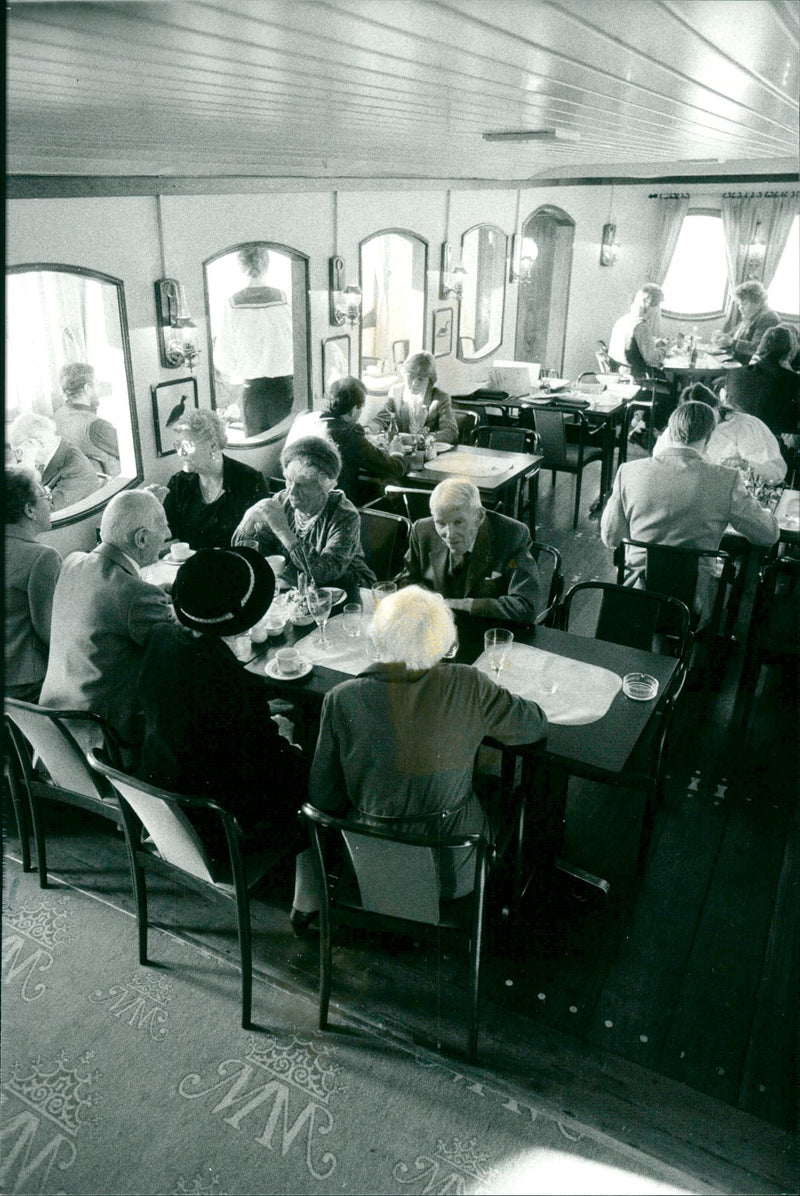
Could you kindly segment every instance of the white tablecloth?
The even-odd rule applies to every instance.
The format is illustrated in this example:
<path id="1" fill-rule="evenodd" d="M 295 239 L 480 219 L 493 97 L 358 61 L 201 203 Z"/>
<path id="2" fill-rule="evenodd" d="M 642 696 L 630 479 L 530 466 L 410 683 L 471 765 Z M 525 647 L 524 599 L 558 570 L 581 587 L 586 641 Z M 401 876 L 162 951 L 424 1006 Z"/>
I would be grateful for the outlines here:
<path id="1" fill-rule="evenodd" d="M 542 708 L 551 722 L 563 725 L 583 725 L 599 720 L 605 715 L 622 684 L 620 676 L 604 668 L 556 655 L 528 645 L 513 643 L 507 663 L 499 675 L 499 683 L 513 693 L 534 701 Z M 494 680 L 485 652 L 474 664 Z M 542 692 L 542 680 L 546 677 L 555 682 L 556 690 L 550 694 Z"/>
<path id="2" fill-rule="evenodd" d="M 441 459 L 431 460 L 426 463 L 425 468 L 430 471 L 441 472 L 446 475 L 457 474 L 469 477 L 486 477 L 506 473 L 509 468 L 508 463 L 489 456 L 461 453 L 457 450 L 443 455 Z"/>
<path id="3" fill-rule="evenodd" d="M 371 643 L 366 634 L 369 617 L 362 618 L 362 635 L 355 640 L 347 636 L 344 630 L 342 616 L 338 615 L 328 621 L 326 634 L 331 646 L 326 650 L 319 646 L 319 633 L 316 626 L 311 634 L 296 643 L 302 657 L 316 665 L 321 665 L 353 676 L 360 675 L 374 660 L 374 656 L 369 654 Z"/>

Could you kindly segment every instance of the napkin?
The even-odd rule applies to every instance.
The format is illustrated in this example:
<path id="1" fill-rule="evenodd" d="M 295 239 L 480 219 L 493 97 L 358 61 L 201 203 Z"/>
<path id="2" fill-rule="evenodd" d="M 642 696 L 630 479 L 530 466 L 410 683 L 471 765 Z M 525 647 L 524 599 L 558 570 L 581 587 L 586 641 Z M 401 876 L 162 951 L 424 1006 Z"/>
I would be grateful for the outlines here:
<path id="1" fill-rule="evenodd" d="M 619 675 L 601 667 L 564 657 L 527 645 L 513 643 L 506 664 L 499 674 L 499 683 L 513 693 L 536 702 L 545 712 L 550 722 L 562 725 L 584 725 L 602 719 L 623 684 Z M 475 667 L 494 679 L 485 652 L 475 663 Z M 557 686 L 552 694 L 544 693 L 542 686 L 545 677 Z"/>

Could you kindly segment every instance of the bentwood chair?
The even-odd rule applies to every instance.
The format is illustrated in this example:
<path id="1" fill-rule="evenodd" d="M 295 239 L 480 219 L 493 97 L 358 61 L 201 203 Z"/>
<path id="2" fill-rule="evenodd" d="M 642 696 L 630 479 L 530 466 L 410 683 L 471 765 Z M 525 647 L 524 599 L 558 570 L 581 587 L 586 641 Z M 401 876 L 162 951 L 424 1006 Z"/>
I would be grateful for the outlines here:
<path id="1" fill-rule="evenodd" d="M 798 599 L 797 586 L 800 575 L 800 560 L 785 556 L 771 559 L 763 565 L 760 571 L 744 652 L 744 658 L 737 693 L 735 720 L 743 730 L 747 731 L 762 668 L 791 664 L 796 672 L 800 646 L 800 603 Z"/>
<path id="2" fill-rule="evenodd" d="M 137 913 L 139 963 L 144 966 L 148 964 L 148 902 L 145 869 L 157 871 L 194 890 L 232 903 L 236 909 L 241 972 L 241 1022 L 243 1029 L 251 1026 L 252 988 L 252 958 L 250 892 L 277 860 L 278 853 L 263 853 L 244 860 L 242 852 L 242 830 L 236 818 L 211 798 L 183 796 L 157 788 L 112 767 L 90 750 L 89 761 L 96 772 L 110 783 L 117 799 L 125 834 Z M 213 860 L 186 814 L 187 810 L 215 816 L 221 823 L 228 849 L 228 862 L 223 866 Z"/>
<path id="3" fill-rule="evenodd" d="M 712 608 L 708 620 L 708 635 L 713 638 L 719 635 L 727 591 L 734 578 L 734 567 L 730 556 L 725 550 L 703 550 L 690 547 L 655 544 L 625 538 L 615 551 L 615 563 L 617 567 L 617 583 L 630 586 L 640 573 L 645 588 L 652 592 L 677 598 L 692 612 L 692 627 L 696 626 L 700 616 L 695 611 L 695 599 L 702 561 L 714 568 L 718 580 Z M 644 557 L 643 564 L 631 563 L 630 549 L 639 550 L 639 555 Z"/>
<path id="4" fill-rule="evenodd" d="M 495 450 L 531 454 L 537 454 L 540 449 L 540 438 L 533 429 L 522 427 L 496 426 L 485 425 L 478 428 L 475 443 L 480 447 L 485 447 Z M 506 513 L 522 521 L 527 509 L 532 535 L 534 530 L 539 469 L 538 464 L 517 481 L 512 509 Z"/>
<path id="5" fill-rule="evenodd" d="M 562 607 L 561 624 L 564 630 L 574 631 L 578 625 L 582 633 L 606 641 L 646 651 L 677 656 L 679 664 L 666 691 L 658 696 L 658 703 L 643 736 L 616 782 L 619 787 L 644 791 L 645 804 L 640 834 L 636 874 L 641 875 L 652 835 L 656 814 L 662 804 L 669 737 L 675 706 L 685 683 L 692 640 L 689 608 L 674 597 L 606 582 L 585 582 L 574 585 L 565 596 Z M 661 634 L 662 627 L 669 627 L 674 634 L 668 639 Z"/>
<path id="6" fill-rule="evenodd" d="M 430 517 L 430 490 L 402 486 L 389 483 L 385 486 L 383 496 L 367 505 L 364 509 L 369 510 L 386 511 L 393 514 L 403 516 L 412 524 L 420 519 Z"/>
<path id="7" fill-rule="evenodd" d="M 89 731 L 104 744 L 110 758 L 121 764 L 121 747 L 113 729 L 100 716 L 88 712 L 51 709 L 11 698 L 5 698 L 5 725 L 12 750 L 9 780 L 21 841 L 25 836 L 26 844 L 22 846 L 23 868 L 30 870 L 30 857 L 27 835 L 28 819 L 32 828 L 37 856 L 40 888 L 47 887 L 47 851 L 41 802 L 46 801 L 78 807 L 121 826 L 121 815 L 110 788 L 89 766 L 79 737 Z"/>
<path id="8" fill-rule="evenodd" d="M 531 552 L 539 570 L 540 580 L 545 583 L 548 571 L 550 576 L 545 607 L 540 611 L 536 619 L 537 624 L 556 627 L 559 622 L 560 601 L 564 587 L 563 563 L 561 555 L 555 547 L 538 541 L 532 541 Z M 543 583 L 542 590 L 546 589 Z"/>
<path id="9" fill-rule="evenodd" d="M 379 580 L 391 579 L 400 571 L 408 544 L 410 529 L 409 521 L 406 517 L 370 507 L 359 508 L 361 544 L 366 562 Z"/>
<path id="10" fill-rule="evenodd" d="M 535 429 L 540 438 L 540 449 L 544 458 L 541 465 L 541 470 L 551 470 L 553 486 L 558 472 L 572 474 L 575 478 L 575 499 L 573 517 L 573 529 L 577 527 L 580 505 L 583 472 L 588 465 L 602 459 L 602 449 L 590 443 L 590 433 L 587 421 L 581 412 L 577 410 L 568 414 L 562 411 L 537 409 L 532 414 Z M 570 442 L 567 433 L 568 422 L 577 421 L 577 442 Z"/>
<path id="11" fill-rule="evenodd" d="M 477 431 L 480 424 L 480 417 L 479 413 L 473 410 L 463 409 L 455 409 L 454 413 L 458 429 L 458 439 L 459 443 L 469 445 L 474 444 Z"/>
<path id="12" fill-rule="evenodd" d="M 473 834 L 444 839 L 436 845 L 422 839 L 397 837 L 390 829 L 378 830 L 332 816 L 306 803 L 301 812 L 309 827 L 320 899 L 320 974 L 319 1027 L 327 1029 L 332 976 L 332 930 L 341 923 L 439 941 L 444 931 L 468 937 L 470 953 L 470 999 L 468 1054 L 473 1063 L 477 1056 L 480 969 L 483 940 L 487 857 L 487 844 L 484 836 Z M 447 903 L 440 898 L 439 876 L 442 852 L 462 853 L 469 868 L 475 870 L 472 891 L 466 896 Z M 330 857 L 343 841 L 347 865 L 336 880 L 331 876 Z"/>

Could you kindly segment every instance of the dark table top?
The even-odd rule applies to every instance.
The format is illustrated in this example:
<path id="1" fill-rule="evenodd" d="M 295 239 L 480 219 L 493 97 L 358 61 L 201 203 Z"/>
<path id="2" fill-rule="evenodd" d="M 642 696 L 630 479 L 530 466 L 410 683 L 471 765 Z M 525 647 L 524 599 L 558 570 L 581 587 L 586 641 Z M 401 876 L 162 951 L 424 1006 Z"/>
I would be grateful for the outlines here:
<path id="1" fill-rule="evenodd" d="M 444 467 L 452 456 L 457 461 L 456 454 L 465 454 L 471 457 L 486 457 L 502 463 L 506 466 L 502 473 L 470 477 L 482 494 L 489 495 L 497 493 L 520 477 L 534 472 L 541 465 L 542 455 L 519 453 L 467 445 L 458 445 L 450 452 L 438 455 L 436 462 Z M 450 476 L 463 476 L 455 465 L 451 473 L 445 472 L 441 469 L 432 470 L 426 465 L 419 469 L 412 470 L 405 475 L 403 483 L 417 486 L 434 487 Z"/>
<path id="2" fill-rule="evenodd" d="M 483 652 L 483 633 L 490 626 L 504 625 L 513 628 L 516 640 L 568 658 L 599 666 L 623 676 L 630 672 L 647 672 L 659 681 L 659 694 L 650 702 L 630 701 L 620 689 L 606 714 L 594 723 L 577 726 L 550 725 L 546 747 L 546 754 L 568 769 L 574 767 L 601 780 L 612 780 L 620 774 L 665 692 L 678 664 L 676 659 L 549 628 L 506 623 L 458 615 L 459 651 L 456 660 L 470 664 Z M 316 664 L 310 675 L 298 681 L 275 681 L 265 676 L 265 682 L 282 696 L 311 707 L 319 707 L 326 693 L 350 676 Z M 263 676 L 266 659 L 287 642 L 297 642 L 315 627 L 289 630 L 286 636 L 269 642 L 269 652 L 247 665 L 248 669 Z"/>

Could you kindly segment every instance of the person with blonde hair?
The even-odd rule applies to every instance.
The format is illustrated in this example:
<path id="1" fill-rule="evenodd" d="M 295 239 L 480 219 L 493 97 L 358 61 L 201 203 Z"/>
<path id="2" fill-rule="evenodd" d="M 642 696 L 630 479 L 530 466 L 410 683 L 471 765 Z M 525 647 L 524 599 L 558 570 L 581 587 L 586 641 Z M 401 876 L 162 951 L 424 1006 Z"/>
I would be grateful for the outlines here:
<path id="1" fill-rule="evenodd" d="M 458 441 L 458 429 L 450 395 L 437 386 L 437 371 L 434 356 L 428 352 L 419 352 L 409 355 L 402 367 L 404 382 L 390 389 L 388 401 L 373 422 L 373 428 L 377 431 L 388 431 L 393 423 L 397 432 L 404 434 L 432 434 L 437 440 L 456 445 Z"/>
<path id="2" fill-rule="evenodd" d="M 170 479 L 164 499 L 164 508 L 174 538 L 189 543 L 193 549 L 229 547 L 235 530 L 246 510 L 268 493 L 264 477 L 254 468 L 226 455 L 223 451 L 227 444 L 225 425 L 215 410 L 189 408 L 173 425 L 177 450 L 183 468 Z"/>
<path id="3" fill-rule="evenodd" d="M 333 688 L 325 697 L 309 788 L 309 799 L 316 808 L 333 812 L 348 811 L 351 818 L 367 825 L 436 842 L 439 838 L 479 832 L 491 838 L 492 828 L 472 782 L 476 753 L 487 735 L 505 744 L 532 744 L 546 737 L 548 719 L 535 703 L 514 695 L 471 666 L 441 662 L 456 637 L 453 616 L 442 597 L 412 585 L 380 601 L 370 628 L 378 660 L 366 672 Z M 441 872 L 441 893 L 445 900 L 469 893 L 474 870 L 465 857 L 443 856 Z"/>

